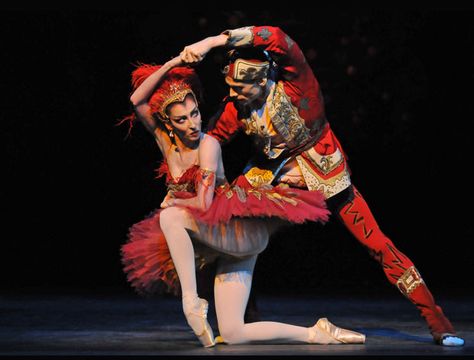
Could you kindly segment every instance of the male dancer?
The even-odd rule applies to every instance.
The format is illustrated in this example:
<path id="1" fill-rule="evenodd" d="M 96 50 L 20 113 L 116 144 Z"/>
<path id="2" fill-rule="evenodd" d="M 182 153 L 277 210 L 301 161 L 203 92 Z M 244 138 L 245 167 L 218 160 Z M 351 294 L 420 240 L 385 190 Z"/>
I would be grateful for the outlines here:
<path id="1" fill-rule="evenodd" d="M 320 86 L 298 45 L 278 27 L 266 26 L 252 26 L 227 31 L 185 47 L 181 54 L 182 60 L 189 64 L 199 63 L 212 48 L 223 46 L 231 48 L 228 54 L 229 63 L 224 70 L 226 82 L 231 92 L 224 100 L 219 114 L 209 133 L 221 142 L 227 141 L 240 130 L 254 137 L 260 150 L 243 171 L 250 184 L 282 183 L 323 193 L 332 212 L 381 265 L 389 282 L 397 286 L 401 293 L 417 306 L 428 325 L 435 343 L 445 346 L 464 346 L 464 340 L 455 334 L 453 326 L 443 313 L 411 260 L 397 248 L 389 238 L 382 232 L 363 197 L 352 183 L 346 157 L 326 118 Z"/>

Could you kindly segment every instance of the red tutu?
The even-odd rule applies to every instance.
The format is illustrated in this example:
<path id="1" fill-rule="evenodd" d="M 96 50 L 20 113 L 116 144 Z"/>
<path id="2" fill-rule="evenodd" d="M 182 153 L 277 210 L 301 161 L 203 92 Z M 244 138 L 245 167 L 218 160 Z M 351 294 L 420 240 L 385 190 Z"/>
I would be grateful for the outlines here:
<path id="1" fill-rule="evenodd" d="M 133 287 L 142 295 L 149 293 L 171 292 L 177 295 L 179 292 L 179 282 L 164 235 L 161 230 L 159 216 L 161 210 L 156 210 L 145 219 L 135 224 L 130 228 L 128 236 L 128 242 L 121 247 L 122 257 L 122 261 L 127 278 Z"/>
<path id="2" fill-rule="evenodd" d="M 196 255 L 197 269 L 221 256 L 245 257 L 257 254 L 264 250 L 272 233 L 284 224 L 299 223 L 307 221 L 327 221 L 330 214 L 326 207 L 323 195 L 319 192 L 296 189 L 281 185 L 274 187 L 252 187 L 243 175 L 230 184 L 217 186 L 212 204 L 207 211 L 186 207 L 187 211 L 193 216 L 200 232 L 192 237 Z M 157 209 L 145 219 L 130 228 L 128 243 L 122 246 L 122 260 L 128 280 L 139 293 L 171 292 L 179 295 L 180 288 L 177 275 L 167 245 L 166 240 L 161 230 L 159 218 L 161 209 Z M 172 179 L 166 166 L 162 165 L 159 170 L 159 176 L 167 173 L 167 183 L 177 189 L 184 189 L 175 193 L 175 197 L 186 198 L 196 195 L 194 182 L 198 177 L 199 166 L 190 167 L 178 180 Z"/>
<path id="3" fill-rule="evenodd" d="M 231 184 L 226 184 L 219 186 L 216 190 L 216 194 L 210 207 L 207 211 L 202 211 L 195 209 L 188 208 L 196 219 L 209 225 L 215 225 L 219 223 L 226 223 L 234 217 L 244 217 L 269 218 L 276 217 L 291 223 L 302 223 L 306 221 L 314 221 L 327 222 L 330 213 L 326 208 L 325 200 L 322 194 L 318 192 L 291 188 L 283 183 L 274 187 L 270 186 L 254 187 L 248 182 L 245 176 L 241 175 Z"/>

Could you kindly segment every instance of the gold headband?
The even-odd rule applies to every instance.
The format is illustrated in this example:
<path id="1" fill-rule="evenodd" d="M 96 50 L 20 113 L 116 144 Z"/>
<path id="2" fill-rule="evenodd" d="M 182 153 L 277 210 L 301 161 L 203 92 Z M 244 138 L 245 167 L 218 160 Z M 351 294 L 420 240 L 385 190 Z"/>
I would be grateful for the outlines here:
<path id="1" fill-rule="evenodd" d="M 197 103 L 196 97 L 189 85 L 183 82 L 178 82 L 180 83 L 175 83 L 171 84 L 167 90 L 163 91 L 163 96 L 165 99 L 159 108 L 158 112 L 159 112 L 160 116 L 163 120 L 167 120 L 168 116 L 166 113 L 166 108 L 171 104 L 177 102 L 183 102 L 187 95 L 191 94 L 196 102 Z"/>

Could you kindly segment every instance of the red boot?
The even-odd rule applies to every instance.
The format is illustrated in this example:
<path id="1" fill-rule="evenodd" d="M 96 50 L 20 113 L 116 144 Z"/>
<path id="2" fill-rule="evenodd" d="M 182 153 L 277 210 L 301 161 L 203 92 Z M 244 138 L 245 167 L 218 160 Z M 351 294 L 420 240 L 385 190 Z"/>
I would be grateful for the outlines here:
<path id="1" fill-rule="evenodd" d="M 455 331 L 451 323 L 444 314 L 441 307 L 436 304 L 431 293 L 415 267 L 411 266 L 401 275 L 396 284 L 400 290 L 410 301 L 416 305 L 425 319 L 435 342 L 440 345 L 449 346 L 460 346 L 464 345 L 464 340 L 455 335 Z"/>
<path id="2" fill-rule="evenodd" d="M 346 197 L 345 203 L 337 205 L 338 214 L 343 223 L 354 236 L 367 248 L 369 252 L 382 266 L 385 274 L 390 283 L 397 286 L 408 299 L 416 305 L 427 322 L 434 340 L 438 344 L 445 346 L 464 346 L 464 340 L 456 336 L 453 326 L 443 313 L 442 308 L 435 304 L 434 298 L 410 259 L 396 248 L 390 239 L 383 234 L 363 197 L 354 187 L 353 193 Z"/>

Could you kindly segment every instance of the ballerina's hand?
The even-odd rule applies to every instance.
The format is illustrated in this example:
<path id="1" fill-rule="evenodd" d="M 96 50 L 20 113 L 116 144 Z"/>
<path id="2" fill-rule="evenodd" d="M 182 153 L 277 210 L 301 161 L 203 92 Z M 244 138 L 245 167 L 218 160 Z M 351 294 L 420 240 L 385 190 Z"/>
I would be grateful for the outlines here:
<path id="1" fill-rule="evenodd" d="M 205 39 L 190 45 L 186 46 L 180 54 L 182 61 L 187 64 L 197 64 L 201 62 L 212 47 L 212 43 L 211 43 L 210 39 Z"/>
<path id="2" fill-rule="evenodd" d="M 175 202 L 173 198 L 169 198 L 169 199 L 166 200 L 166 199 L 160 204 L 160 208 L 165 208 L 170 207 L 175 205 Z"/>
<path id="3" fill-rule="evenodd" d="M 169 191 L 160 205 L 161 208 L 165 208 L 176 205 L 175 204 L 175 199 Z"/>
<path id="4" fill-rule="evenodd" d="M 203 57 L 202 55 L 192 52 L 193 51 L 186 48 L 180 53 L 180 57 L 183 63 L 189 65 L 194 65 L 198 64 L 202 61 Z"/>

